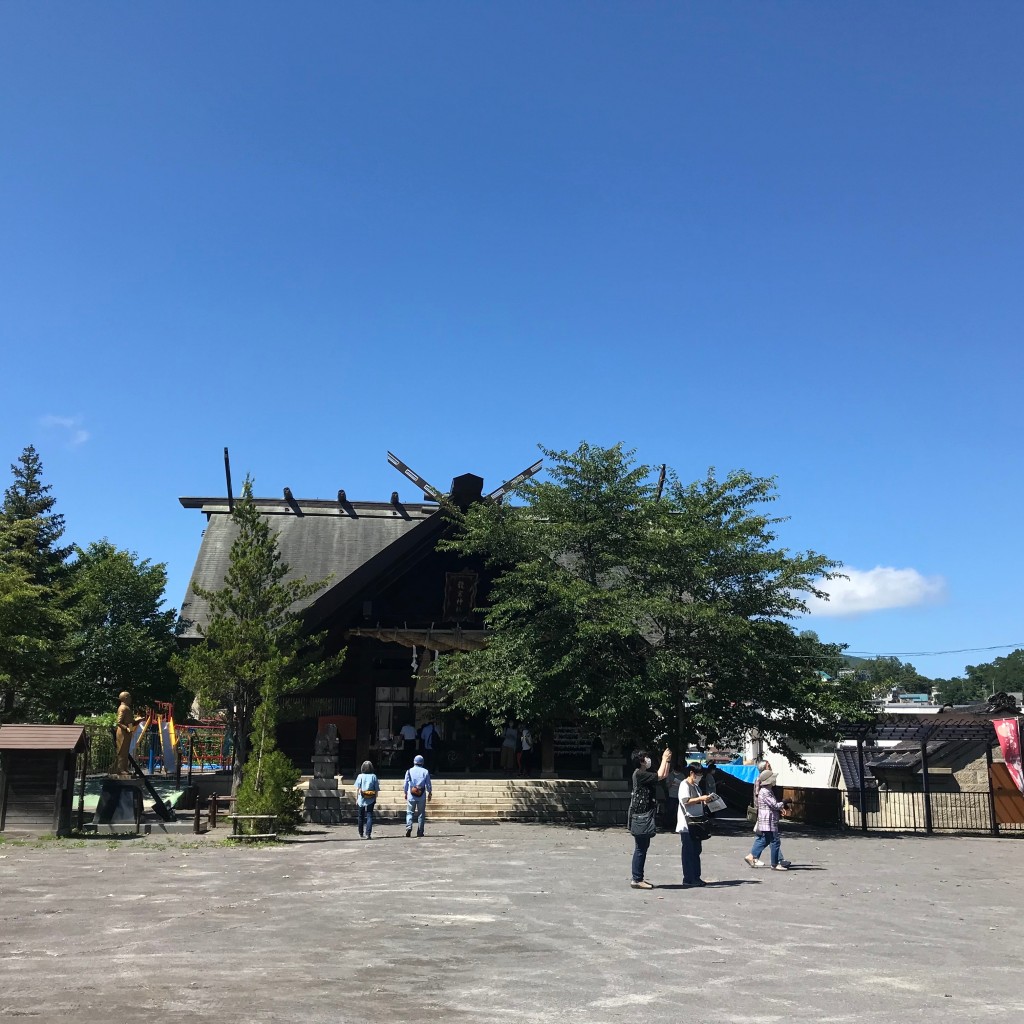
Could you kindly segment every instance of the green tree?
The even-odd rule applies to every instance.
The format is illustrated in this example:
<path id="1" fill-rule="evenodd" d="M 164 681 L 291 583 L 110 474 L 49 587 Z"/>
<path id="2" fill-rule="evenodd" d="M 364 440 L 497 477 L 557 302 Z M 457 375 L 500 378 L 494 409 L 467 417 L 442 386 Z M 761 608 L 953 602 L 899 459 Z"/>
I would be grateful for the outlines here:
<path id="1" fill-rule="evenodd" d="M 983 684 L 964 677 L 954 677 L 949 679 L 940 679 L 934 680 L 934 685 L 937 691 L 938 700 L 942 704 L 961 705 L 979 703 L 984 701 L 988 694 Z"/>
<path id="2" fill-rule="evenodd" d="M 839 720 L 861 715 L 865 694 L 858 681 L 838 676 L 843 646 L 824 643 L 811 631 L 796 632 L 793 623 L 806 613 L 808 596 L 827 597 L 821 584 L 838 576 L 839 564 L 816 551 L 794 552 L 778 546 L 775 528 L 784 519 L 768 515 L 767 508 L 778 499 L 774 481 L 737 470 L 719 479 L 711 469 L 703 479 L 686 485 L 671 473 L 663 501 L 655 502 L 651 528 L 634 573 L 642 581 L 645 606 L 650 619 L 649 690 L 667 731 L 715 742 L 735 741 L 747 730 L 756 730 L 778 748 L 790 753 L 789 738 L 806 745 L 833 735 Z"/>
<path id="3" fill-rule="evenodd" d="M 78 550 L 75 578 L 76 596 L 76 627 L 71 640 L 76 654 L 74 663 L 49 703 L 59 721 L 72 722 L 76 716 L 107 711 L 121 690 L 131 691 L 136 706 L 143 706 L 155 700 L 182 701 L 177 678 L 170 661 L 176 650 L 176 610 L 163 608 L 167 580 L 166 565 L 139 558 L 135 553 L 119 549 L 105 539 Z"/>
<path id="4" fill-rule="evenodd" d="M 996 657 L 993 661 L 976 666 L 968 665 L 965 670 L 967 678 L 981 690 L 981 699 L 999 692 L 1024 692 L 1024 650 L 1017 649 L 1007 656 Z"/>
<path id="5" fill-rule="evenodd" d="M 29 585 L 32 597 L 19 614 L 19 639 L 12 645 L 21 653 L 9 663 L 0 699 L 0 720 L 22 717 L 49 717 L 48 696 L 58 689 L 72 658 L 69 640 L 74 624 L 74 567 L 68 560 L 73 547 L 59 544 L 64 532 L 63 516 L 53 511 L 55 502 L 50 485 L 43 483 L 43 466 L 35 447 L 28 445 L 12 468 L 13 483 L 6 489 L 0 511 L 0 550 L 0 571 L 8 574 L 6 589 Z"/>
<path id="6" fill-rule="evenodd" d="M 30 524 L 6 522 L 0 518 L 0 695 L 0 723 L 15 712 L 19 688 L 32 678 L 38 664 L 46 660 L 47 612 L 46 596 L 48 588 L 35 582 L 18 555 L 23 543 L 17 539 L 17 534 L 31 528 Z"/>
<path id="7" fill-rule="evenodd" d="M 934 681 L 942 702 L 953 704 L 967 704 L 984 702 L 991 695 L 1001 692 L 1024 692 L 1024 650 L 1017 649 L 1005 656 L 1000 656 L 989 662 L 965 667 L 965 676 Z"/>
<path id="8" fill-rule="evenodd" d="M 790 622 L 805 611 L 807 594 L 823 596 L 818 583 L 835 575 L 837 564 L 813 551 L 797 555 L 776 546 L 772 520 L 760 508 L 776 498 L 772 481 L 736 472 L 719 481 L 711 471 L 704 480 L 684 487 L 672 473 L 663 498 L 657 498 L 649 467 L 635 465 L 632 452 L 583 444 L 574 452 L 547 451 L 549 480 L 530 480 L 519 489 L 522 505 L 475 504 L 465 514 L 449 509 L 459 528 L 446 548 L 483 557 L 497 572 L 486 613 L 489 641 L 484 650 L 448 656 L 442 662 L 438 682 L 450 702 L 470 712 L 490 712 L 495 722 L 507 715 L 547 722 L 570 715 L 621 738 L 670 734 L 682 739 L 723 740 L 752 727 L 785 746 L 787 736 L 807 743 L 832 733 L 837 719 L 860 713 L 863 691 L 848 681 L 826 678 L 838 668 L 841 648 L 795 632 Z"/>
<path id="9" fill-rule="evenodd" d="M 903 662 L 896 656 L 880 656 L 864 660 L 859 669 L 860 674 L 867 683 L 873 696 L 880 699 L 887 697 L 894 690 L 903 693 L 930 693 L 932 686 L 932 680 L 920 674 L 912 664 Z"/>
<path id="10" fill-rule="evenodd" d="M 209 602 L 210 621 L 199 629 L 203 640 L 173 662 L 186 686 L 208 707 L 225 707 L 235 752 L 233 791 L 237 794 L 248 761 L 252 734 L 256 725 L 257 753 L 271 751 L 278 700 L 289 691 L 314 687 L 337 671 L 345 653 L 323 658 L 321 649 L 326 633 L 305 635 L 301 616 L 293 607 L 321 590 L 329 580 L 310 583 L 303 579 L 286 580 L 289 570 L 278 549 L 277 537 L 252 500 L 252 481 L 247 477 L 232 517 L 237 534 L 230 551 L 228 568 L 223 585 L 217 592 L 194 586 L 195 593 Z M 260 717 L 255 716 L 261 705 L 266 705 Z"/>

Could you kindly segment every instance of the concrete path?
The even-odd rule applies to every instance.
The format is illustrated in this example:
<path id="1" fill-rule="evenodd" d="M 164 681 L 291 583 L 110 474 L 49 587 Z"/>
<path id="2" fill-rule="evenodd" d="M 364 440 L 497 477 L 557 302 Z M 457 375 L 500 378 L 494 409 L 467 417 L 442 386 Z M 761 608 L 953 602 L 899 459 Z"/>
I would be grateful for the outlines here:
<path id="1" fill-rule="evenodd" d="M 786 874 L 750 870 L 742 861 L 749 835 L 719 836 L 705 844 L 704 877 L 720 881 L 701 890 L 681 890 L 677 837 L 661 834 L 653 841 L 647 874 L 660 888 L 647 892 L 629 889 L 630 839 L 624 830 L 589 830 L 537 825 L 461 826 L 444 823 L 419 841 L 388 825 L 369 843 L 357 840 L 354 828 L 335 829 L 271 848 L 239 848 L 158 838 L 0 845 L 0 1020 L 120 1022 L 459 1022 L 674 1021 L 723 1024 L 807 1021 L 843 1024 L 906 1021 L 1010 1022 L 1024 1019 L 1024 897 L 1021 890 L 1024 839 L 787 836 L 783 851 L 799 868 Z"/>

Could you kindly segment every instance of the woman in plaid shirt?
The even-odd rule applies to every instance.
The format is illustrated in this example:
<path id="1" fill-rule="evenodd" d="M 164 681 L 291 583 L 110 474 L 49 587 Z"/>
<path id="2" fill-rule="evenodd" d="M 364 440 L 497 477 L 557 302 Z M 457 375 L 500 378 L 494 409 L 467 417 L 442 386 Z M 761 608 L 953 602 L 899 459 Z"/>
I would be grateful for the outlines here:
<path id="1" fill-rule="evenodd" d="M 756 827 L 757 836 L 750 853 L 744 858 L 750 867 L 755 868 L 766 866 L 759 858 L 764 849 L 770 846 L 771 854 L 771 869 L 784 871 L 789 869 L 790 862 L 781 858 L 781 837 L 779 829 L 779 822 L 784 809 L 788 808 L 788 802 L 778 800 L 772 788 L 777 780 L 777 774 L 769 769 L 764 769 L 758 779 L 756 805 L 758 813 Z"/>

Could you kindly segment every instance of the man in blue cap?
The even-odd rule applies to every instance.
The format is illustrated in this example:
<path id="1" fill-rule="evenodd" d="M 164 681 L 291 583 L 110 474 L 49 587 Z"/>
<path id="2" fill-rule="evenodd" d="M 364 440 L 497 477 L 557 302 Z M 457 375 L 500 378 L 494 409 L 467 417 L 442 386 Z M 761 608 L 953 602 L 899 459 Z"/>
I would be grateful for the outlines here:
<path id="1" fill-rule="evenodd" d="M 404 792 L 407 804 L 405 837 L 411 837 L 414 820 L 417 825 L 417 837 L 422 837 L 424 833 L 426 803 L 432 798 L 432 787 L 430 774 L 424 765 L 423 755 L 416 755 L 412 767 L 407 770 L 404 781 Z"/>

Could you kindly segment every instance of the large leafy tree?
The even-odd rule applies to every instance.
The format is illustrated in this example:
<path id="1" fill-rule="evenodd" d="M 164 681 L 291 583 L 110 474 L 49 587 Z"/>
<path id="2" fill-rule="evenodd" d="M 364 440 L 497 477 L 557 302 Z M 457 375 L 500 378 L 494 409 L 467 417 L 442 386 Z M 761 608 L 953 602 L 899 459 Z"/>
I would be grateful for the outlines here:
<path id="1" fill-rule="evenodd" d="M 108 710 L 119 691 L 130 690 L 138 707 L 156 700 L 174 701 L 179 694 L 177 677 L 170 665 L 176 649 L 176 610 L 163 608 L 167 580 L 165 564 L 155 564 L 129 551 L 118 549 L 106 539 L 79 550 L 76 565 L 76 627 L 71 640 L 77 657 L 48 703 L 60 721 L 73 721 L 76 715 Z"/>
<path id="2" fill-rule="evenodd" d="M 820 585 L 837 574 L 838 564 L 816 552 L 793 553 L 779 546 L 766 506 L 776 498 L 773 481 L 741 472 L 684 485 L 670 472 L 666 489 L 659 495 L 650 467 L 635 464 L 632 452 L 583 444 L 575 452 L 547 451 L 549 479 L 529 481 L 519 489 L 522 505 L 475 504 L 466 513 L 450 510 L 458 528 L 449 548 L 483 556 L 497 572 L 485 616 L 491 639 L 484 650 L 451 656 L 443 660 L 439 680 L 451 703 L 470 711 L 548 721 L 570 715 L 621 738 L 667 734 L 679 741 L 726 740 L 753 728 L 787 751 L 789 738 L 805 743 L 833 734 L 837 720 L 860 713 L 864 692 L 855 681 L 835 677 L 842 649 L 793 628 L 810 595 L 825 596 Z"/>
<path id="3" fill-rule="evenodd" d="M 0 587 L 10 595 L 21 593 L 14 634 L 5 634 L 6 666 L 0 665 L 0 719 L 47 715 L 46 695 L 58 688 L 72 657 L 69 640 L 74 624 L 74 565 L 68 561 L 74 547 L 60 543 L 64 533 L 64 517 L 54 511 L 55 500 L 50 485 L 43 483 L 43 466 L 35 447 L 28 445 L 12 468 L 13 481 L 4 493 L 0 514 L 0 572 L 5 578 Z"/>
<path id="4" fill-rule="evenodd" d="M 230 551 L 228 569 L 221 589 L 213 591 L 194 586 L 195 592 L 209 603 L 210 620 L 199 628 L 203 640 L 175 661 L 184 685 L 198 696 L 204 706 L 226 709 L 235 752 L 234 792 L 238 792 L 254 742 L 257 770 L 262 775 L 263 757 L 272 754 L 278 700 L 287 692 L 314 687 L 337 671 L 344 653 L 322 658 L 319 651 L 326 634 L 306 635 L 301 616 L 293 607 L 322 589 L 328 581 L 286 580 L 289 570 L 279 551 L 276 535 L 252 500 L 252 481 L 248 477 L 231 518 L 238 532 Z M 277 767 L 281 752 L 274 752 L 273 764 Z"/>

